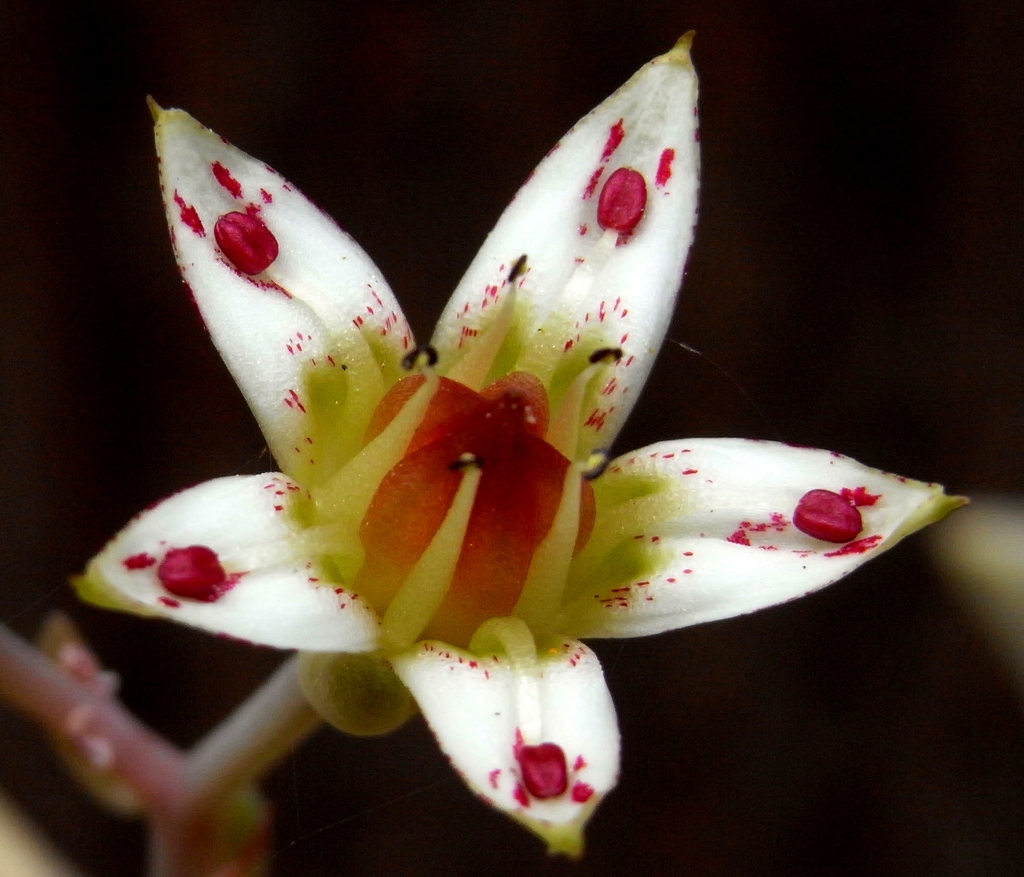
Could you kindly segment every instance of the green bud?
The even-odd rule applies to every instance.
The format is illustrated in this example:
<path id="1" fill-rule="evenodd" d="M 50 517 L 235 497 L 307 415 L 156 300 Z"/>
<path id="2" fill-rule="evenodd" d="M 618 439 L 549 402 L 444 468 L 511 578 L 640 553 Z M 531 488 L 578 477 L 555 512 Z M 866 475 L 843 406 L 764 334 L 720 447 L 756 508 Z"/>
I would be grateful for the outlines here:
<path id="1" fill-rule="evenodd" d="M 304 653 L 300 663 L 300 684 L 306 698 L 323 719 L 344 732 L 359 736 L 373 736 L 387 733 L 399 727 L 418 710 L 413 697 L 382 656 L 372 653 Z"/>

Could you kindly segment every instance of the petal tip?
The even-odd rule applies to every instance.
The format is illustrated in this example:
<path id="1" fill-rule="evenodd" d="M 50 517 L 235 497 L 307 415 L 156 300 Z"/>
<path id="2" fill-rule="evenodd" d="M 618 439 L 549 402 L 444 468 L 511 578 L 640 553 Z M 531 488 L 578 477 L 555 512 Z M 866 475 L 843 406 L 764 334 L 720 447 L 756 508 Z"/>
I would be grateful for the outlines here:
<path id="1" fill-rule="evenodd" d="M 146 103 L 155 124 L 159 123 L 165 111 L 155 100 L 151 95 L 146 95 Z"/>
<path id="2" fill-rule="evenodd" d="M 939 522 L 957 509 L 969 504 L 970 498 L 963 496 L 946 494 L 940 485 L 932 486 L 933 493 L 908 515 L 901 525 L 892 535 L 888 541 L 891 544 L 929 525 Z"/>
<path id="3" fill-rule="evenodd" d="M 672 49 L 655 60 L 659 62 L 679 64 L 686 67 L 692 68 L 691 51 L 692 43 L 696 33 L 696 30 L 689 30 L 678 39 Z"/>

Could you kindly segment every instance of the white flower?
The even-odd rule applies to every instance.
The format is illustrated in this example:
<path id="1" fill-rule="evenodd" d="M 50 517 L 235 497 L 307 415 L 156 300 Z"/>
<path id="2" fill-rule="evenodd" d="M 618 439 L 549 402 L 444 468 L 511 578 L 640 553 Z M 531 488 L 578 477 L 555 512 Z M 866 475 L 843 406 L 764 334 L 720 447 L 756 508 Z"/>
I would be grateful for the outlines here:
<path id="1" fill-rule="evenodd" d="M 417 348 L 397 302 L 365 252 L 273 170 L 236 149 L 181 111 L 154 109 L 163 193 L 178 263 L 212 336 L 257 418 L 283 473 L 217 479 L 174 496 L 137 517 L 92 562 L 78 584 L 83 598 L 114 608 L 168 618 L 262 644 L 327 654 L 307 659 L 306 690 L 328 718 L 347 728 L 348 672 L 378 685 L 391 668 L 412 694 L 454 766 L 477 794 L 542 835 L 555 851 L 579 852 L 583 822 L 617 781 L 619 741 L 614 709 L 596 656 L 577 638 L 645 635 L 756 610 L 822 588 L 960 503 L 937 488 L 869 469 L 838 454 L 757 441 L 697 439 L 662 443 L 607 461 L 598 450 L 610 446 L 640 392 L 670 320 L 695 222 L 698 184 L 697 86 L 686 36 L 582 120 L 545 158 L 500 220 L 445 309 L 430 348 Z M 334 653 L 374 653 L 361 671 Z"/>

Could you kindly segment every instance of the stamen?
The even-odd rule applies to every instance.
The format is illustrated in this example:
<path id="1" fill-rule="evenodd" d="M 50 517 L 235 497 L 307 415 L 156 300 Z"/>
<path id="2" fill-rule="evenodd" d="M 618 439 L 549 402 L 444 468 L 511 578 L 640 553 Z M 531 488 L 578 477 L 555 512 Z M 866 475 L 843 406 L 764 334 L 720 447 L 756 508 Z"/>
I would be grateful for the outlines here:
<path id="1" fill-rule="evenodd" d="M 438 361 L 438 355 L 436 349 L 429 345 L 418 346 L 403 357 L 401 364 L 403 369 L 407 371 L 422 371 L 428 368 L 434 367 Z"/>
<path id="2" fill-rule="evenodd" d="M 521 276 L 526 273 L 528 257 L 524 252 L 516 261 L 513 265 L 507 277 L 506 283 L 511 285 Z"/>
<path id="3" fill-rule="evenodd" d="M 391 601 L 384 615 L 380 633 L 381 647 L 400 649 L 412 644 L 423 631 L 442 603 L 452 581 L 461 552 L 481 475 L 481 469 L 478 458 L 471 454 L 464 454 L 449 467 L 462 473 L 462 480 L 446 516 L 427 548 L 420 557 Z"/>
<path id="4" fill-rule="evenodd" d="M 526 271 L 527 258 L 524 253 L 515 263 L 509 273 L 502 299 L 498 311 L 481 335 L 476 338 L 466 352 L 445 375 L 449 378 L 478 391 L 483 387 L 496 357 L 513 323 L 516 311 L 516 280 Z"/>
<path id="5" fill-rule="evenodd" d="M 588 481 L 594 481 L 605 472 L 610 461 L 610 455 L 608 451 L 603 449 L 595 449 L 584 463 L 581 474 L 584 479 Z"/>
<path id="6" fill-rule="evenodd" d="M 586 544 L 576 557 L 572 567 L 572 581 L 567 589 L 566 599 L 574 599 L 583 590 L 590 587 L 594 579 L 599 576 L 601 567 L 609 553 L 618 545 L 636 535 L 654 528 L 683 514 L 688 502 L 688 493 L 676 487 L 622 502 L 609 508 L 601 509 L 601 527 L 595 529 Z"/>
<path id="7" fill-rule="evenodd" d="M 529 628 L 522 619 L 514 617 L 490 618 L 478 627 L 472 638 L 469 649 L 476 654 L 504 654 L 517 668 L 532 667 L 536 664 L 536 646 Z"/>
<path id="8" fill-rule="evenodd" d="M 483 464 L 483 460 L 478 456 L 468 452 L 463 454 L 456 460 L 449 464 L 450 471 L 460 471 L 470 467 L 481 468 Z"/>
<path id="9" fill-rule="evenodd" d="M 622 352 L 620 348 L 603 348 L 594 352 L 589 358 L 590 364 L 575 378 L 563 397 L 560 405 L 552 420 L 545 439 L 569 460 L 577 459 L 580 427 L 583 419 L 582 414 L 588 388 L 595 375 L 621 360 Z"/>
<path id="10" fill-rule="evenodd" d="M 534 553 L 524 585 L 512 614 L 524 620 L 533 632 L 550 632 L 554 630 L 576 544 L 579 534 L 581 494 L 581 468 L 577 463 L 566 468 L 561 499 L 552 526 Z"/>
<path id="11" fill-rule="evenodd" d="M 591 364 L 597 364 L 601 363 L 605 364 L 618 363 L 624 354 L 621 348 L 601 348 L 590 355 L 588 359 Z"/>
<path id="12" fill-rule="evenodd" d="M 356 530 L 370 505 L 377 488 L 384 477 L 403 457 L 415 432 L 423 420 L 440 384 L 440 380 L 430 368 L 424 370 L 424 382 L 383 430 L 333 476 L 315 495 L 318 511 L 338 527 L 338 532 L 349 532 L 357 542 Z"/>
<path id="13" fill-rule="evenodd" d="M 517 744 L 521 747 L 523 739 L 530 740 L 542 739 L 543 723 L 538 679 L 540 672 L 536 646 L 531 629 L 523 619 L 516 617 L 500 617 L 490 619 L 482 624 L 473 635 L 469 650 L 478 655 L 496 654 L 505 656 L 513 668 L 515 684 L 515 706 L 518 729 L 521 736 Z"/>
<path id="14" fill-rule="evenodd" d="M 567 281 L 539 332 L 537 337 L 560 338 L 570 337 L 574 334 L 573 321 L 580 318 L 583 305 L 599 275 L 615 252 L 620 236 L 615 229 L 609 228 L 592 244 Z M 525 347 L 516 365 L 516 369 L 534 374 L 548 385 L 563 356 L 563 348 L 557 344 L 530 344 Z"/>

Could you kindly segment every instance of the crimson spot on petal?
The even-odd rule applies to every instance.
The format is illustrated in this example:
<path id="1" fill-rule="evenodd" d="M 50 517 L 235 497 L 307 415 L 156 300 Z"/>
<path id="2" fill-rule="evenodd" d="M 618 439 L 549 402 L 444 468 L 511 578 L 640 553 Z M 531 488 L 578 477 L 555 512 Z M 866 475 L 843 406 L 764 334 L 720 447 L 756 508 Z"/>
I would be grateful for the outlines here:
<path id="1" fill-rule="evenodd" d="M 169 592 L 180 597 L 207 602 L 215 602 L 231 586 L 216 553 L 206 546 L 195 545 L 183 548 L 174 548 L 169 550 L 157 569 L 157 577 L 164 588 Z"/>
<path id="2" fill-rule="evenodd" d="M 621 233 L 631 233 L 643 217 L 647 199 L 647 187 L 643 176 L 636 170 L 626 167 L 620 167 L 609 176 L 600 193 L 597 212 L 598 223 L 604 229 L 611 229 Z"/>
<path id="3" fill-rule="evenodd" d="M 816 489 L 808 492 L 800 499 L 793 515 L 793 524 L 802 532 L 814 538 L 833 543 L 845 543 L 854 539 L 861 532 L 863 525 L 860 513 L 848 500 L 836 493 L 822 489 Z"/>
<path id="4" fill-rule="evenodd" d="M 147 568 L 156 564 L 156 559 L 147 553 L 143 552 L 129 556 L 122 561 L 122 565 L 129 570 L 137 570 Z"/>
<path id="5" fill-rule="evenodd" d="M 523 783 L 532 796 L 539 799 L 549 799 L 563 794 L 567 787 L 567 767 L 564 751 L 555 743 L 544 743 L 536 746 L 522 745 L 515 754 L 521 770 Z"/>
<path id="6" fill-rule="evenodd" d="M 279 254 L 279 248 L 277 240 L 260 218 L 245 213 L 231 212 L 222 216 L 217 220 L 214 230 L 214 234 L 217 244 L 225 256 L 239 271 L 250 275 L 259 274 L 272 264 Z"/>
<path id="7" fill-rule="evenodd" d="M 242 193 L 241 186 L 239 182 L 231 175 L 230 171 L 219 162 L 213 162 L 211 168 L 213 175 L 221 186 L 225 189 L 235 198 L 240 198 Z"/>

